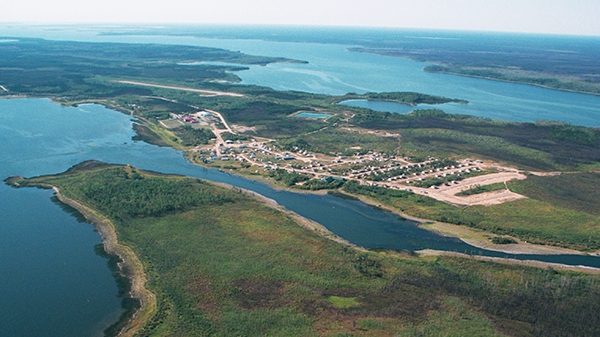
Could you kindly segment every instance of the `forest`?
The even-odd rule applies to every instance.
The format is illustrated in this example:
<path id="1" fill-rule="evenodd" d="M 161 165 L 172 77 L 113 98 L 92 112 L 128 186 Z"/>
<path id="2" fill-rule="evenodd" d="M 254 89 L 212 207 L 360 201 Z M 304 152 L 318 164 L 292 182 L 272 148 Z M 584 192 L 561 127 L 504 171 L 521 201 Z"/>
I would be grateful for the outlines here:
<path id="1" fill-rule="evenodd" d="M 49 41 L 41 39 L 20 38 L 10 42 L 0 44 L 0 84 L 7 88 L 10 93 L 44 96 L 67 96 L 70 100 L 113 97 L 126 94 L 143 96 L 153 93 L 149 89 L 124 85 L 103 83 L 102 78 L 145 78 L 160 79 L 162 83 L 187 82 L 196 84 L 215 79 L 236 82 L 240 78 L 227 72 L 244 69 L 243 64 L 266 64 L 274 62 L 294 62 L 286 59 L 252 56 L 220 49 L 201 47 L 148 44 L 93 43 L 66 41 Z M 240 66 L 186 65 L 186 64 L 200 61 L 216 61 L 240 64 Z M 8 94 L 2 90 L 1 95 Z"/>

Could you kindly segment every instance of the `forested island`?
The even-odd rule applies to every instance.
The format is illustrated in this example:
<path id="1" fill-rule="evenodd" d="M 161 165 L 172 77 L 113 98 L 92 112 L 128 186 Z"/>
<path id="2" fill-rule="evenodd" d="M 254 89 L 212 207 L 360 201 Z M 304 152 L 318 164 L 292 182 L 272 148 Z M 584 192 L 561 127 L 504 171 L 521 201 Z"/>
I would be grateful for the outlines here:
<path id="1" fill-rule="evenodd" d="M 347 99 L 383 100 L 410 104 L 469 103 L 463 100 L 410 92 L 324 95 L 235 84 L 239 79 L 230 71 L 243 69 L 244 65 L 302 61 L 259 57 L 211 48 L 17 39 L 0 44 L 0 97 L 49 97 L 63 105 L 98 103 L 136 117 L 136 139 L 182 150 L 190 162 L 299 191 L 324 191 L 347 198 L 358 198 L 403 214 L 428 220 L 423 225 L 444 232 L 444 224 L 456 225 L 476 233 L 476 243 L 510 251 L 524 241 L 567 248 L 589 253 L 600 250 L 600 210 L 600 130 L 554 122 L 516 123 L 445 113 L 442 109 L 413 111 L 404 115 L 378 112 L 336 104 Z M 108 253 L 140 261 L 116 272 L 128 279 L 133 275 L 148 279 L 145 296 L 128 290 L 138 283 L 123 282 L 123 294 L 130 310 L 105 334 L 174 335 L 337 335 L 426 335 L 439 333 L 488 336 L 523 336 L 598 335 L 598 276 L 568 271 L 500 264 L 455 257 L 424 257 L 411 252 L 369 251 L 328 239 L 332 235 L 317 227 L 300 227 L 298 218 L 278 208 L 270 207 L 239 189 L 218 186 L 196 179 L 145 172 L 134 167 L 88 162 L 59 175 L 31 178 L 14 177 L 6 181 L 14 186 L 54 187 L 93 222 L 113 228 L 122 248 L 134 254 Z M 240 67 L 201 64 L 205 61 L 236 63 Z M 137 320 L 129 321 L 135 311 Z"/>
<path id="2" fill-rule="evenodd" d="M 550 50 L 512 49 L 495 50 L 484 52 L 471 47 L 464 50 L 452 50 L 422 48 L 380 48 L 357 47 L 349 49 L 352 51 L 386 56 L 407 58 L 416 61 L 432 63 L 434 65 L 426 65 L 422 70 L 429 72 L 444 73 L 533 85 L 561 90 L 595 94 L 600 94 L 600 84 L 597 72 L 598 65 L 595 60 L 596 54 L 582 56 L 578 51 L 554 51 Z"/>

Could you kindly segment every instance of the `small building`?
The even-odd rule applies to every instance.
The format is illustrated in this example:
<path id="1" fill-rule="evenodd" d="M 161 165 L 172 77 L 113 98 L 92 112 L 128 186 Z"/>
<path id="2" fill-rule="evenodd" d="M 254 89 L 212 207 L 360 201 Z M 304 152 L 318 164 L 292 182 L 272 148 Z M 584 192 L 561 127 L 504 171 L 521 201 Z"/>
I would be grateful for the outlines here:
<path id="1" fill-rule="evenodd" d="M 208 112 L 204 111 L 200 111 L 194 114 L 194 115 L 198 117 L 207 117 L 212 116 L 212 114 Z"/>

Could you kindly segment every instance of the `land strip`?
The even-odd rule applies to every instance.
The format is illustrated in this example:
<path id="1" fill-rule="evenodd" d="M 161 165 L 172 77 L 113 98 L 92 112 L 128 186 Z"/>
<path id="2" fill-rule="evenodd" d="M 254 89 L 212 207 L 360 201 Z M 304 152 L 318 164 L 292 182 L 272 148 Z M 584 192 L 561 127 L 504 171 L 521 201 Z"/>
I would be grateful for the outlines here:
<path id="1" fill-rule="evenodd" d="M 119 331 L 117 336 L 122 337 L 127 337 L 134 336 L 142 324 L 148 320 L 155 312 L 157 307 L 156 296 L 146 288 L 147 278 L 142 263 L 132 249 L 124 245 L 118 241 L 117 235 L 114 224 L 108 218 L 89 207 L 76 200 L 64 196 L 56 186 L 52 186 L 58 199 L 62 202 L 76 209 L 93 225 L 94 225 L 100 234 L 103 242 L 105 251 L 109 254 L 117 255 L 121 261 L 118 265 L 121 273 L 131 281 L 129 296 L 139 301 L 139 307 L 128 321 Z"/>
<path id="2" fill-rule="evenodd" d="M 551 268 L 557 270 L 568 271 L 572 271 L 597 275 L 600 274 L 600 268 L 589 267 L 585 266 L 575 266 L 532 260 L 522 260 L 507 258 L 502 258 L 474 255 L 470 255 L 462 253 L 435 250 L 425 249 L 417 252 L 423 257 L 432 256 L 447 256 L 465 258 L 481 261 L 488 261 L 508 265 L 517 265 L 540 268 Z"/>
<path id="3" fill-rule="evenodd" d="M 211 96 L 220 96 L 241 97 L 245 97 L 245 95 L 237 93 L 217 91 L 208 90 L 176 86 L 171 86 L 155 84 L 142 82 L 133 81 L 119 80 L 118 83 L 128 84 L 140 86 L 152 87 L 166 89 L 178 90 L 198 93 Z"/>

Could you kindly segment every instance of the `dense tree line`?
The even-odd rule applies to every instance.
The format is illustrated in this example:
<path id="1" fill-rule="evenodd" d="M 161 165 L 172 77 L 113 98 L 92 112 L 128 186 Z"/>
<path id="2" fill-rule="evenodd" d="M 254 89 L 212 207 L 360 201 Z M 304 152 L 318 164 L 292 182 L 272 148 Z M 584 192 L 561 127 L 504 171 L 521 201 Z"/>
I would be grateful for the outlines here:
<path id="1" fill-rule="evenodd" d="M 311 179 L 307 175 L 294 172 L 288 172 L 282 169 L 277 169 L 269 172 L 269 176 L 273 178 L 274 180 L 283 182 L 287 186 L 293 186 L 297 183 L 305 181 Z"/>
<path id="2" fill-rule="evenodd" d="M 209 139 L 215 138 L 214 134 L 211 130 L 203 128 L 194 128 L 189 125 L 184 125 L 184 126 L 174 129 L 175 134 L 180 138 L 183 145 L 186 146 L 192 146 L 203 145 L 208 144 Z"/>
<path id="3" fill-rule="evenodd" d="M 444 97 L 436 96 L 414 92 L 386 92 L 378 93 L 371 92 L 360 95 L 351 92 L 344 96 L 339 97 L 339 99 L 363 99 L 385 101 L 390 101 L 413 105 L 420 104 L 441 104 L 451 102 L 456 102 L 465 104 L 469 102 L 462 100 L 452 99 Z"/>
<path id="4" fill-rule="evenodd" d="M 79 187 L 79 192 L 90 202 L 110 216 L 120 219 L 136 217 L 156 216 L 188 209 L 195 206 L 205 204 L 221 204 L 232 201 L 231 197 L 222 193 L 215 193 L 209 185 L 198 180 L 190 179 L 167 179 L 155 177 L 147 177 L 139 173 L 134 169 L 130 172 L 122 168 L 113 168 L 91 173 L 87 182 Z"/>

